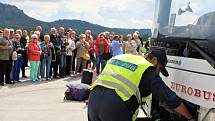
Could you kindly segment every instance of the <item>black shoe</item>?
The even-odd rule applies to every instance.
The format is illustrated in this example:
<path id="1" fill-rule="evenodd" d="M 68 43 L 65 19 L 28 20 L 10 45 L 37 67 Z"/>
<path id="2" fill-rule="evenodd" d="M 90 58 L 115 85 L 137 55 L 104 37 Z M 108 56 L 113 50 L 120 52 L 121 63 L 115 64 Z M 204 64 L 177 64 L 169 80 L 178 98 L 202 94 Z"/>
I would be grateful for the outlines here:
<path id="1" fill-rule="evenodd" d="M 23 77 L 22 75 L 22 78 L 26 78 L 28 77 L 24 75 Z"/>
<path id="2" fill-rule="evenodd" d="M 16 82 L 20 83 L 22 82 L 18 80 Z"/>
<path id="3" fill-rule="evenodd" d="M 1 83 L 0 84 L 2 86 L 4 86 L 4 82 L 3 82 Z"/>
<path id="4" fill-rule="evenodd" d="M 10 81 L 11 82 L 6 82 L 6 84 L 14 84 L 14 82 Z"/>
<path id="5" fill-rule="evenodd" d="M 60 78 L 59 76 L 53 76 L 53 78 L 57 79 L 61 79 Z"/>

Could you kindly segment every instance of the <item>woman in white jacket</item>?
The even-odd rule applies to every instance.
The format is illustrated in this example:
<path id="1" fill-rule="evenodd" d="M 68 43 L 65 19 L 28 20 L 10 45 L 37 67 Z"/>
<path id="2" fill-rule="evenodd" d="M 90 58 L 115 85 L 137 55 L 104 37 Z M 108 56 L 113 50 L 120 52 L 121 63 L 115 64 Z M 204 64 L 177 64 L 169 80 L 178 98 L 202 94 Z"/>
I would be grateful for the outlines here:
<path id="1" fill-rule="evenodd" d="M 68 75 L 73 74 L 72 70 L 73 58 L 73 51 L 76 47 L 75 48 L 75 43 L 73 39 L 72 38 L 72 30 L 69 30 L 67 34 L 67 39 L 68 45 L 66 47 L 66 53 L 67 51 L 66 60 L 66 75 Z"/>

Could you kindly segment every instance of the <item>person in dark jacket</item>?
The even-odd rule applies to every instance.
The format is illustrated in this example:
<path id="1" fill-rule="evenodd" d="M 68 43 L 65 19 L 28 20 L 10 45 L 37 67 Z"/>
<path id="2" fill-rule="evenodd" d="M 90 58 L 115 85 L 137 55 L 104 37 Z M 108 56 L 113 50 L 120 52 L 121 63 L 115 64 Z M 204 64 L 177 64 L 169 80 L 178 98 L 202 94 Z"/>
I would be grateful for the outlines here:
<path id="1" fill-rule="evenodd" d="M 59 36 L 58 36 L 60 40 L 60 46 L 61 50 L 60 53 L 59 68 L 60 66 L 59 70 L 59 74 L 60 78 L 62 78 L 66 77 L 66 70 L 65 72 L 66 68 L 66 46 L 68 45 L 67 38 L 65 35 L 65 31 L 63 27 L 60 27 L 59 30 Z"/>
<path id="2" fill-rule="evenodd" d="M 14 61 L 12 78 L 13 82 L 22 82 L 19 80 L 20 70 L 23 63 L 23 59 L 24 47 L 22 43 L 20 42 L 20 38 L 21 38 L 19 34 L 16 34 L 15 37 L 15 42 L 13 42 L 13 50 L 16 51 L 17 55 L 17 60 Z"/>
<path id="3" fill-rule="evenodd" d="M 90 93 L 88 107 L 88 120 L 91 121 L 135 121 L 134 119 L 136 118 L 138 109 L 141 104 L 145 102 L 144 97 L 148 97 L 152 92 L 152 96 L 153 96 L 163 104 L 170 109 L 174 110 L 183 116 L 189 121 L 195 121 L 194 119 L 181 100 L 168 86 L 164 83 L 159 75 L 160 71 L 164 76 L 170 76 L 165 68 L 167 63 L 167 58 L 165 53 L 159 50 L 153 50 L 148 52 L 145 56 L 145 58 L 138 55 L 125 55 L 127 54 L 117 56 L 109 60 L 107 64 L 102 73 L 91 87 L 92 92 Z"/>
<path id="4" fill-rule="evenodd" d="M 57 29 L 55 28 L 51 28 L 50 42 L 52 42 L 54 46 L 56 55 L 56 58 L 54 62 L 52 62 L 51 66 L 53 69 L 54 73 L 53 77 L 58 79 L 59 77 L 60 79 L 58 71 L 60 62 L 61 45 L 61 41 L 58 34 L 57 33 Z M 50 69 L 50 76 L 52 76 L 52 69 Z"/>
<path id="5" fill-rule="evenodd" d="M 25 73 L 25 68 L 27 64 L 28 60 L 27 55 L 28 57 L 27 52 L 27 48 L 26 48 L 25 49 L 24 52 L 22 54 L 22 66 L 21 64 L 22 76 L 23 78 L 27 78 L 26 74 Z M 27 47 L 26 46 L 27 44 L 27 40 L 23 35 L 22 30 L 18 29 L 17 31 L 16 29 L 16 33 L 20 35 L 21 39 L 20 37 L 20 43 L 25 47 Z"/>

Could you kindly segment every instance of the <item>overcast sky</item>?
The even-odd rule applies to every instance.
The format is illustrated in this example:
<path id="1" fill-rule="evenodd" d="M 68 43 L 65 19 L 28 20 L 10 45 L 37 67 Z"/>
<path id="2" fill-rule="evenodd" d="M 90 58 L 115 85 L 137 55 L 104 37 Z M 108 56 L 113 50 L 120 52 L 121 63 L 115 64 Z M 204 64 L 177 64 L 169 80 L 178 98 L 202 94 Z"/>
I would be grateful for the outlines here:
<path id="1" fill-rule="evenodd" d="M 54 21 L 60 19 L 75 19 L 84 20 L 93 23 L 108 27 L 127 28 L 151 28 L 152 26 L 154 8 L 155 0 L 1 0 L 1 2 L 10 4 L 15 5 L 19 8 L 23 10 L 28 15 L 34 18 L 44 21 L 49 21 L 47 22 Z M 194 12 L 192 13 L 186 13 L 181 16 L 177 16 L 176 25 L 186 25 L 195 22 L 199 16 L 203 14 L 208 12 L 215 11 L 215 0 L 173 0 L 171 12 L 176 12 L 180 8 L 186 8 L 187 2 L 191 1 L 191 7 Z"/>

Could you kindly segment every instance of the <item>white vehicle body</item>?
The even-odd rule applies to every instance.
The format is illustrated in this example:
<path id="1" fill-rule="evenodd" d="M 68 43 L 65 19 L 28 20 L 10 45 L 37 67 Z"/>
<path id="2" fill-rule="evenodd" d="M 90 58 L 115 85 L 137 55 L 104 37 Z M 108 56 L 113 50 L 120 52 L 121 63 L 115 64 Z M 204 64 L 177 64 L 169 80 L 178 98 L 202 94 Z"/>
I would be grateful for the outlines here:
<path id="1" fill-rule="evenodd" d="M 183 57 L 172 56 L 168 56 L 168 60 L 167 69 L 169 73 L 169 77 L 162 77 L 164 81 L 173 91 L 177 93 L 178 96 L 185 100 L 200 106 L 199 110 L 198 111 L 198 121 L 202 121 L 205 116 L 210 109 L 215 108 L 215 70 L 206 60 Z M 211 121 L 215 121 L 215 116 L 214 114 L 213 120 L 209 120 Z"/>

